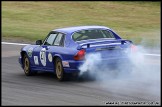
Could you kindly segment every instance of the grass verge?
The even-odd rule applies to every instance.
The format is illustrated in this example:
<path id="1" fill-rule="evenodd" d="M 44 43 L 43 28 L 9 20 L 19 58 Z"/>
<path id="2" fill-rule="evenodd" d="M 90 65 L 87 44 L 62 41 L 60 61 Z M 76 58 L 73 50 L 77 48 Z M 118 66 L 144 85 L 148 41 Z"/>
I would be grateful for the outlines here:
<path id="1" fill-rule="evenodd" d="M 50 30 L 57 28 L 72 26 L 89 25 L 101 25 L 109 27 L 116 31 L 120 36 L 124 38 L 133 40 L 135 44 L 139 44 L 144 43 L 145 46 L 153 46 L 158 44 L 160 47 L 160 2 L 155 2 L 141 1 L 137 2 L 115 1 L 74 1 L 47 1 L 49 2 L 41 1 L 2 1 L 2 38 L 22 38 L 29 41 L 34 41 L 38 39 L 44 39 Z"/>

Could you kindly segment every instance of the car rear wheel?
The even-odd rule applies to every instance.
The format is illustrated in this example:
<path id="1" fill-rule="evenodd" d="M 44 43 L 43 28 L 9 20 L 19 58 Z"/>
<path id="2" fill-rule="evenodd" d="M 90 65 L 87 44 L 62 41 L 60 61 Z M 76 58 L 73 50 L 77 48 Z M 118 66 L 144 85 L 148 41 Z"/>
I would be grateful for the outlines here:
<path id="1" fill-rule="evenodd" d="M 56 75 L 58 80 L 61 81 L 65 80 L 66 74 L 64 72 L 61 59 L 60 58 L 56 58 L 55 63 L 55 67 Z"/>
<path id="2" fill-rule="evenodd" d="M 34 72 L 30 70 L 30 62 L 26 54 L 25 54 L 23 58 L 23 62 L 24 70 L 25 75 L 28 76 L 35 75 L 37 72 L 36 71 Z"/>

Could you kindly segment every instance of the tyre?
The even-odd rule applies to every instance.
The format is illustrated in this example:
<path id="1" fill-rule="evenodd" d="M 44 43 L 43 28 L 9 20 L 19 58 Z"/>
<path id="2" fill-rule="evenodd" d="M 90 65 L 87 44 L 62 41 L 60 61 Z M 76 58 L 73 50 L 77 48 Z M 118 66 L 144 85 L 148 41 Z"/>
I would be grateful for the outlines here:
<path id="1" fill-rule="evenodd" d="M 34 75 L 38 72 L 34 71 L 31 71 L 30 66 L 30 62 L 26 54 L 25 54 L 23 58 L 23 66 L 25 75 L 28 76 Z"/>
<path id="2" fill-rule="evenodd" d="M 59 81 L 64 81 L 66 78 L 66 73 L 65 75 L 64 71 L 61 59 L 60 58 L 56 58 L 55 62 L 55 66 L 56 76 Z"/>

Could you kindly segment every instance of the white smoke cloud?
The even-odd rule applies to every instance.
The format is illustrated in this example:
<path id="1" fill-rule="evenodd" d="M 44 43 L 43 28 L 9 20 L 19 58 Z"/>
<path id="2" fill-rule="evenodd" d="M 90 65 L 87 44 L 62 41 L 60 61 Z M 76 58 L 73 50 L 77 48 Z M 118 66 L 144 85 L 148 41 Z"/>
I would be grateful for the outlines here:
<path id="1" fill-rule="evenodd" d="M 98 66 L 97 66 L 100 62 L 101 64 L 101 55 L 98 53 L 94 54 L 92 54 L 86 55 L 86 60 L 84 64 L 79 68 L 81 70 L 80 74 L 81 76 L 84 72 L 89 71 L 90 74 L 94 73 L 94 71 L 95 73 L 97 69 L 98 71 Z"/>
<path id="2" fill-rule="evenodd" d="M 156 96 L 158 100 L 159 98 L 160 100 L 160 62 L 150 62 L 154 59 L 149 58 L 149 56 L 146 56 L 142 53 L 147 53 L 147 51 L 144 47 L 140 46 L 137 46 L 138 51 L 130 55 L 129 56 L 130 62 L 131 60 L 133 66 L 132 67 L 131 65 L 132 70 L 128 69 L 130 66 L 128 65 L 126 65 L 120 64 L 116 66 L 119 69 L 112 69 L 109 67 L 108 67 L 106 63 L 103 63 L 102 55 L 99 53 L 94 53 L 86 55 L 86 59 L 84 64 L 80 66 L 80 76 L 87 72 L 85 71 L 89 72 L 89 75 L 94 77 L 96 81 L 100 83 L 100 86 L 106 88 L 110 91 L 115 92 L 123 90 L 124 93 L 124 90 L 128 93 L 140 92 L 143 93 Z"/>

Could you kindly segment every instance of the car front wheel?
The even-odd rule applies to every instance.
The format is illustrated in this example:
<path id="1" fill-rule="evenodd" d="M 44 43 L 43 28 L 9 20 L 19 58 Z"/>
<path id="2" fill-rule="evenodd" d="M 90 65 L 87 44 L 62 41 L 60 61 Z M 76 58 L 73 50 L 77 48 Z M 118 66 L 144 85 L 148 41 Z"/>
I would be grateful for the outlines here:
<path id="1" fill-rule="evenodd" d="M 23 58 L 23 62 L 24 70 L 25 75 L 28 76 L 34 75 L 38 72 L 34 71 L 36 72 L 32 72 L 30 69 L 30 63 L 28 58 L 26 54 L 25 54 Z"/>

